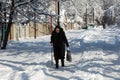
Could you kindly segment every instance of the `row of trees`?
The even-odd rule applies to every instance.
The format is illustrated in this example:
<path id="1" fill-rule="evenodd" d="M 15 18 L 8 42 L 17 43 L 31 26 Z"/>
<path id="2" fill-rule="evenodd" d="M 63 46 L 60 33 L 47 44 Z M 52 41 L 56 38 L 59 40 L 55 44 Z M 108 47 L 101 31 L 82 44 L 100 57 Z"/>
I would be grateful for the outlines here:
<path id="1" fill-rule="evenodd" d="M 119 15 L 120 11 L 120 0 L 69 0 L 68 2 L 67 0 L 65 4 L 64 2 L 64 6 L 66 10 L 69 17 L 72 17 L 72 20 L 76 18 L 72 16 L 75 16 L 76 15 L 81 17 L 82 19 L 83 17 L 86 13 L 86 8 L 87 10 L 87 14 L 92 14 L 90 13 L 94 11 L 94 19 L 97 23 L 101 25 L 102 23 L 104 27 L 105 24 L 110 25 L 112 24 L 110 23 L 115 24 L 117 24 L 115 23 L 119 24 L 120 18 L 120 13 Z"/>

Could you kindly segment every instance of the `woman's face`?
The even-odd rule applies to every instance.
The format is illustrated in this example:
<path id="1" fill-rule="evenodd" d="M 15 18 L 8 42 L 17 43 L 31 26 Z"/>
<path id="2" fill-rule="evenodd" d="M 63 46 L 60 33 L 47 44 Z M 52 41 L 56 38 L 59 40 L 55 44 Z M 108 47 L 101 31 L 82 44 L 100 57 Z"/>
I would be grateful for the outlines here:
<path id="1" fill-rule="evenodd" d="M 56 33 L 60 33 L 60 29 L 58 28 L 56 28 Z"/>

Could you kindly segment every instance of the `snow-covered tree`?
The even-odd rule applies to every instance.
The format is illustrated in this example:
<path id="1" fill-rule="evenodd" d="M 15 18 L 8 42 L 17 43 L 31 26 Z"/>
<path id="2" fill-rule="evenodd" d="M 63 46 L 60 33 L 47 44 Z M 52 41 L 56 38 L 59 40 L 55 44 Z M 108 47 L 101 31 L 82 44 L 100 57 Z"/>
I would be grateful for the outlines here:
<path id="1" fill-rule="evenodd" d="M 0 1 L 0 3 L 3 3 L 1 7 L 2 7 L 1 12 L 0 10 L 0 14 L 2 18 L 2 22 L 6 22 L 8 23 L 7 28 L 5 32 L 5 36 L 3 40 L 2 41 L 1 48 L 4 49 L 5 49 L 8 41 L 8 37 L 10 32 L 12 23 L 15 22 L 23 23 L 31 21 L 38 22 L 42 21 L 40 20 L 46 20 L 44 19 L 48 17 L 45 16 L 54 16 L 52 13 L 51 15 L 49 9 L 50 5 L 50 2 L 52 1 L 48 0 L 2 0 L 4 1 Z M 3 15 L 5 14 L 6 16 Z"/>
<path id="2" fill-rule="evenodd" d="M 90 15 L 88 14 L 93 14 L 94 12 L 94 19 L 97 23 L 98 24 L 102 24 L 104 23 L 109 25 L 114 24 L 115 24 L 115 20 L 118 24 L 119 23 L 119 19 L 120 13 L 119 15 L 120 11 L 120 5 L 119 7 L 120 3 L 120 0 L 69 0 L 65 2 L 64 0 L 64 7 L 69 16 L 67 17 L 70 18 L 71 16 L 71 20 L 76 20 L 75 16 L 77 15 L 79 17 L 84 18 L 82 17 L 86 14 Z M 87 13 L 86 11 L 87 9 Z"/>

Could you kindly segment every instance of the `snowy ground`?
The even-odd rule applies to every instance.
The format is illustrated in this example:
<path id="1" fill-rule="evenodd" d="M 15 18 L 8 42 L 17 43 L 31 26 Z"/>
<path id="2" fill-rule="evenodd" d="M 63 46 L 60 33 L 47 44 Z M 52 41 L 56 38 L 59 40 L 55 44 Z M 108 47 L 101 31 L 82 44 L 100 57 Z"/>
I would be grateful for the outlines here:
<path id="1" fill-rule="evenodd" d="M 21 39 L 19 42 L 11 41 L 9 43 L 7 50 L 3 51 L 0 51 L 0 80 L 120 80 L 120 29 L 118 28 L 109 28 L 104 30 L 102 29 L 95 29 L 83 30 L 75 31 L 73 30 L 66 32 L 69 40 L 70 46 L 72 53 L 73 61 L 70 63 L 66 61 L 66 67 L 58 69 L 58 70 L 51 66 L 50 56 L 51 48 L 49 43 L 50 41 L 50 36 L 47 36 L 41 37 L 35 40 L 33 39 Z"/>

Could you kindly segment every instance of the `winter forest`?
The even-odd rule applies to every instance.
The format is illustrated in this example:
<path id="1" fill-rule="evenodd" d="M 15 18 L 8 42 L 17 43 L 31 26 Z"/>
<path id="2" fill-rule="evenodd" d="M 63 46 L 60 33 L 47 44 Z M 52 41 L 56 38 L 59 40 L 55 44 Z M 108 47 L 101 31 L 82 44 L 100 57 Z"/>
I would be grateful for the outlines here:
<path id="1" fill-rule="evenodd" d="M 120 0 L 0 0 L 0 80 L 120 80 Z M 63 30 L 68 41 L 69 45 L 69 49 L 71 53 L 72 58 L 72 62 L 69 62 L 66 60 L 68 48 L 65 46 L 65 67 L 61 67 L 61 65 L 59 69 L 55 69 L 54 46 L 51 46 L 50 40 L 51 40 L 52 31 L 54 30 L 56 25 L 59 25 Z M 60 65 L 63 62 L 59 62 Z"/>

